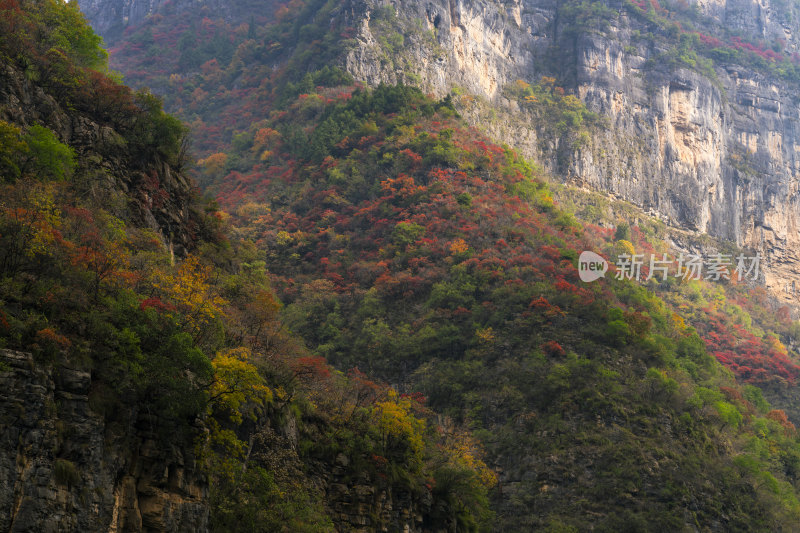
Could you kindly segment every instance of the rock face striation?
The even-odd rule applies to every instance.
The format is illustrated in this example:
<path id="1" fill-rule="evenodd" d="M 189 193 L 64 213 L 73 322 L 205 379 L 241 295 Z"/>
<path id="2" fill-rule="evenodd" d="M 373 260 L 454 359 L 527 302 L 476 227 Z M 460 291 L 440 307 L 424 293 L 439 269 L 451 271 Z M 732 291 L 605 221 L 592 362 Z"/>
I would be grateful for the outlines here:
<path id="1" fill-rule="evenodd" d="M 191 442 L 181 444 L 173 437 L 167 446 L 163 435 L 170 431 L 164 422 L 132 406 L 110 418 L 99 413 L 97 408 L 103 393 L 93 384 L 90 373 L 65 366 L 49 367 L 37 364 L 29 353 L 1 350 L 0 361 L 5 370 L 0 373 L 0 425 L 3 452 L 0 456 L 0 530 L 16 532 L 106 531 L 119 533 L 130 531 L 197 532 L 207 529 L 208 513 L 206 503 L 207 483 L 191 455 Z"/>

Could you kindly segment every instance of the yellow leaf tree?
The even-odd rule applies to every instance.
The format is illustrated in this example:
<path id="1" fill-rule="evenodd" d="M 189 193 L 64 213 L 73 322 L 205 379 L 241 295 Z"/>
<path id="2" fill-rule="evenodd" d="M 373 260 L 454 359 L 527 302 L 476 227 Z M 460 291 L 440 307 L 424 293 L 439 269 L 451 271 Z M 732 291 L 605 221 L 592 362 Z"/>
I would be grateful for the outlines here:
<path id="1" fill-rule="evenodd" d="M 196 256 L 188 256 L 173 275 L 158 270 L 154 275 L 155 279 L 154 286 L 163 293 L 182 314 L 181 326 L 191 334 L 195 342 L 204 338 L 213 325 L 223 317 L 223 306 L 228 302 L 220 296 L 209 282 L 213 272 L 213 267 L 202 265 Z"/>
<path id="2" fill-rule="evenodd" d="M 227 412 L 231 420 L 236 423 L 241 423 L 245 416 L 253 418 L 258 408 L 263 406 L 272 400 L 272 392 L 254 365 L 249 362 L 252 355 L 249 349 L 240 347 L 218 353 L 212 361 L 214 372 L 214 380 L 210 392 L 210 407 L 212 411 Z"/>
<path id="3" fill-rule="evenodd" d="M 412 414 L 411 400 L 399 397 L 396 391 L 390 390 L 386 401 L 376 402 L 374 411 L 381 436 L 384 455 L 388 457 L 391 452 L 407 449 L 408 457 L 412 465 L 421 465 L 424 446 L 423 436 L 424 428 L 424 421 L 417 418 Z"/>

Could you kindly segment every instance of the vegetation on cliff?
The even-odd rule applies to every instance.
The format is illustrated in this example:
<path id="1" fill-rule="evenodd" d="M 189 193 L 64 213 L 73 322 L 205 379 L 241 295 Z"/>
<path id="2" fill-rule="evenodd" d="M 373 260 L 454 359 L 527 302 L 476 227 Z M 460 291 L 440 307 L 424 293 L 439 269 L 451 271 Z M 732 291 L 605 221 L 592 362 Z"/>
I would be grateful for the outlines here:
<path id="1" fill-rule="evenodd" d="M 277 531 L 331 531 L 346 524 L 325 493 L 327 483 L 371 487 L 376 493 L 365 503 L 376 515 L 363 518 L 372 526 L 398 527 L 399 513 L 376 513 L 381 492 L 401 499 L 432 529 L 474 530 L 489 517 L 485 494 L 495 477 L 481 462 L 479 444 L 456 428 L 441 429 L 418 397 L 407 397 L 353 369 L 347 376 L 306 352 L 284 326 L 279 315 L 281 305 L 271 290 L 265 266 L 252 242 L 228 239 L 224 214 L 195 198 L 188 207 L 195 212 L 191 227 L 179 229 L 191 234 L 192 246 L 185 257 L 174 257 L 167 248 L 170 236 L 160 228 L 137 225 L 125 209 L 93 194 L 98 153 L 85 146 L 72 146 L 32 114 L 16 124 L 0 119 L 0 347 L 32 352 L 39 366 L 68 364 L 92 372 L 90 407 L 111 425 L 133 405 L 165 422 L 161 444 L 186 447 L 205 468 L 210 480 L 211 525 L 215 531 Z M 76 120 L 111 128 L 122 140 L 116 149 L 143 174 L 149 206 L 157 209 L 171 198 L 161 179 L 179 168 L 183 159 L 183 125 L 161 111 L 161 102 L 147 92 L 133 92 L 105 74 L 105 54 L 73 3 L 8 1 L 0 5 L 0 54 L 15 76 L 20 73 Z M 54 482 L 80 492 L 80 476 L 67 446 L 54 450 Z M 357 499 L 350 514 L 362 520 Z M 276 451 L 288 455 L 276 461 Z"/>

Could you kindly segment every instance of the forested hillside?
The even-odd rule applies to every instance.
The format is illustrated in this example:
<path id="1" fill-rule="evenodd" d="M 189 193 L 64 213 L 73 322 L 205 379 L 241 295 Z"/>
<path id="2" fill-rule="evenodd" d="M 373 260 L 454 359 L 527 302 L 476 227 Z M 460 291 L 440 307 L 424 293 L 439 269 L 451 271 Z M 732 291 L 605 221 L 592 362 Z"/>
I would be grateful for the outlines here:
<path id="1" fill-rule="evenodd" d="M 135 86 L 148 86 L 167 97 L 167 105 L 200 132 L 196 144 L 200 158 L 214 153 L 282 93 L 286 83 L 326 66 L 338 68 L 369 87 L 405 82 L 441 98 L 452 93 L 455 105 L 469 123 L 536 160 L 555 181 L 586 187 L 629 201 L 671 227 L 723 239 L 763 255 L 762 282 L 783 304 L 796 305 L 800 247 L 797 231 L 798 197 L 793 188 L 800 143 L 793 126 L 797 119 L 797 7 L 778 0 L 637 3 L 626 0 L 550 2 L 542 0 L 473 0 L 402 4 L 388 0 L 325 1 L 281 3 L 274 11 L 218 1 L 195 10 L 188 2 L 147 3 L 154 16 L 128 25 L 123 37 L 113 37 L 112 61 Z M 517 81 L 535 86 L 545 76 L 606 120 L 603 126 L 585 124 L 575 115 L 550 121 L 532 99 L 520 98 Z M 84 1 L 88 4 L 120 5 L 120 0 Z"/>
<path id="2" fill-rule="evenodd" d="M 429 405 L 470 428 L 486 447 L 488 462 L 500 475 L 493 497 L 499 531 L 573 527 L 617 531 L 625 525 L 642 531 L 657 523 L 677 530 L 728 518 L 717 527 L 773 528 L 793 520 L 795 491 L 790 481 L 796 446 L 793 427 L 782 411 L 772 410 L 756 386 L 790 389 L 798 368 L 778 340 L 753 327 L 749 312 L 734 303 L 746 299 L 746 287 L 716 287 L 698 282 L 652 281 L 647 287 L 612 279 L 588 285 L 579 281 L 575 262 L 581 250 L 598 250 L 613 258 L 629 248 L 663 251 L 663 244 L 637 227 L 608 229 L 582 222 L 556 206 L 538 171 L 509 149 L 494 144 L 459 121 L 448 101 L 433 102 L 413 88 L 381 87 L 372 92 L 338 86 L 300 95 L 284 109 L 240 136 L 226 160 L 251 171 L 222 173 L 217 192 L 240 236 L 252 238 L 265 254 L 288 324 L 316 353 L 342 368 L 355 366 L 426 396 Z M 709 350 L 741 377 L 741 384 L 709 354 Z M 770 446 L 787 447 L 776 455 L 764 453 Z M 772 326 L 787 333 L 791 328 L 775 321 Z"/>
<path id="3" fill-rule="evenodd" d="M 478 443 L 456 425 L 443 428 L 418 398 L 404 395 L 354 369 L 345 375 L 309 353 L 285 327 L 262 259 L 251 241 L 229 238 L 224 214 L 200 199 L 183 173 L 185 127 L 162 111 L 159 99 L 145 91 L 133 92 L 108 73 L 100 43 L 73 3 L 51 2 L 7 2 L 0 6 L 0 50 L 3 72 L 0 87 L 0 171 L 3 180 L 0 207 L 0 423 L 3 439 L 0 467 L 0 527 L 10 531 L 201 531 L 206 530 L 319 531 L 372 529 L 473 529 L 490 517 L 485 495 L 496 479 L 480 460 Z"/>
<path id="4" fill-rule="evenodd" d="M 440 13 L 432 3 L 423 18 L 384 3 L 368 3 L 367 38 L 358 2 L 215 2 L 201 7 L 174 0 L 115 34 L 110 62 L 137 91 L 124 86 L 74 3 L 7 0 L 0 4 L 0 136 L 2 279 L 0 286 L 0 421 L 7 438 L 0 459 L 0 526 L 10 530 L 151 531 L 791 531 L 800 518 L 800 444 L 796 388 L 800 367 L 794 343 L 800 331 L 790 308 L 761 286 L 765 277 L 687 280 L 672 261 L 667 273 L 628 279 L 614 264 L 633 254 L 754 254 L 759 251 L 676 228 L 621 200 L 558 184 L 578 153 L 620 125 L 619 118 L 590 107 L 568 77 L 542 76 L 497 87 L 532 125 L 542 165 L 469 123 L 493 107 L 468 90 L 429 95 L 408 51 L 427 47 L 446 57 L 445 19 L 468 34 L 469 1 Z M 603 4 L 570 4 L 562 14 L 576 45 L 587 35 L 604 35 L 588 19 L 616 20 Z M 775 58 L 728 35 L 716 48 L 758 57 L 790 79 L 791 57 Z M 612 264 L 605 277 L 590 283 L 579 280 L 578 257 L 588 249 Z M 710 69 L 679 25 L 680 61 Z M 666 28 L 663 7 L 631 5 L 622 10 Z M 356 75 L 390 69 L 398 75 L 391 83 L 367 85 Z M 513 5 L 502 24 L 533 15 Z M 744 157 L 736 164 L 749 173 L 762 162 Z M 359 49 L 361 70 L 350 67 Z M 669 37 L 659 29 L 651 43 Z"/>

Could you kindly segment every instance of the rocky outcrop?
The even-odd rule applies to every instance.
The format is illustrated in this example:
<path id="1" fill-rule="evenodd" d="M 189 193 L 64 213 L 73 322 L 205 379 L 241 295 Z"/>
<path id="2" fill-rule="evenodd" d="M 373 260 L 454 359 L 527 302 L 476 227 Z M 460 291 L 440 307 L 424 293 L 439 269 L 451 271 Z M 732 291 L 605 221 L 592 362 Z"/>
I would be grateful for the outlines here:
<path id="1" fill-rule="evenodd" d="M 113 1 L 99 0 L 81 0 L 79 4 L 82 10 L 92 22 L 96 31 L 105 37 L 107 41 L 112 41 L 121 34 L 129 25 L 138 23 L 148 16 L 152 14 L 166 2 L 166 0 L 117 0 Z"/>
<path id="2" fill-rule="evenodd" d="M 612 128 L 594 135 L 590 146 L 574 155 L 565 177 L 617 195 L 655 213 L 673 226 L 730 240 L 739 246 L 758 252 L 764 259 L 764 283 L 778 295 L 789 283 L 800 280 L 798 218 L 800 206 L 798 191 L 800 138 L 794 124 L 800 114 L 796 105 L 797 88 L 771 80 L 754 71 L 732 66 L 717 69 L 717 81 L 685 69 L 674 72 L 647 72 L 643 55 L 626 55 L 618 44 L 600 36 L 587 40 L 579 62 L 578 93 L 590 108 L 600 111 L 611 120 Z M 622 71 L 613 69 L 615 60 L 625 66 Z"/>
<path id="3" fill-rule="evenodd" d="M 81 194 L 90 195 L 113 214 L 135 226 L 150 228 L 160 235 L 165 245 L 180 257 L 192 248 L 195 237 L 189 230 L 198 226 L 197 215 L 192 212 L 193 185 L 189 178 L 169 165 L 155 158 L 147 162 L 134 160 L 126 149 L 126 141 L 109 125 L 96 122 L 89 116 L 65 109 L 39 86 L 26 78 L 24 74 L 10 64 L 0 64 L 0 119 L 24 128 L 37 124 L 46 126 L 54 132 L 61 141 L 75 150 L 79 167 L 75 174 L 80 177 L 73 185 Z"/>
<path id="4" fill-rule="evenodd" d="M 322 504 L 336 531 L 359 533 L 380 532 L 395 532 L 418 533 L 432 530 L 425 527 L 425 519 L 430 516 L 433 498 L 430 489 L 414 490 L 370 473 L 363 465 L 356 465 L 344 452 L 324 460 L 303 458 L 299 454 L 298 438 L 315 439 L 328 430 L 326 421 L 319 426 L 306 420 L 301 429 L 292 413 L 286 409 L 278 416 L 280 423 L 268 422 L 252 436 L 251 466 L 258 465 L 271 472 L 279 483 L 303 486 L 312 494 L 312 498 Z"/>
<path id="5" fill-rule="evenodd" d="M 357 533 L 402 531 L 408 533 L 421 533 L 426 530 L 423 526 L 425 516 L 430 513 L 431 496 L 429 492 L 419 495 L 407 490 L 394 489 L 386 482 L 370 478 L 365 472 L 357 472 L 354 480 L 352 469 L 348 468 L 348 461 L 344 455 L 338 455 L 334 466 L 322 465 L 318 474 L 325 483 L 327 507 L 338 531 L 345 531 Z"/>
<path id="6" fill-rule="evenodd" d="M 204 433 L 200 424 L 189 434 L 176 434 L 170 422 L 114 400 L 116 394 L 92 378 L 91 373 L 68 364 L 52 364 L 36 361 L 30 353 L 0 350 L 0 482 L 0 530 L 12 532 L 192 532 L 208 531 L 209 522 L 208 482 L 192 452 L 196 439 Z M 425 531 L 424 520 L 431 511 L 431 493 L 414 491 L 372 476 L 341 454 L 331 461 L 308 460 L 298 456 L 298 429 L 292 413 L 285 413 L 274 427 L 264 418 L 262 429 L 253 435 L 252 460 L 292 484 L 301 483 L 316 494 L 338 532 L 405 531 L 409 533 Z"/>
<path id="7" fill-rule="evenodd" d="M 131 406 L 109 418 L 99 413 L 103 392 L 89 372 L 67 365 L 45 366 L 36 363 L 30 354 L 3 350 L 0 354 L 0 438 L 3 442 L 0 458 L 0 530 L 15 532 L 73 532 L 104 531 L 120 533 L 130 531 L 196 532 L 206 530 L 208 513 L 205 501 L 207 485 L 191 454 L 191 442 L 182 445 L 173 438 L 168 446 L 159 435 L 170 431 L 167 422 L 148 415 Z"/>

